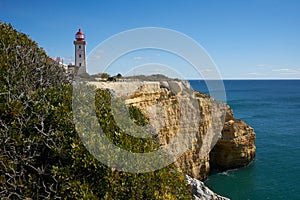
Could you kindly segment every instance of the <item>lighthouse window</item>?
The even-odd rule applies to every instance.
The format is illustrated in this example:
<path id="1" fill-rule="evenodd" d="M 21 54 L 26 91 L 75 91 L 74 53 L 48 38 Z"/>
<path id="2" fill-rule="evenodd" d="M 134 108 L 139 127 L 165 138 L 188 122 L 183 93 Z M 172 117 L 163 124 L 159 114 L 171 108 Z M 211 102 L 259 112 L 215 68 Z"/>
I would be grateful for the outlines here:
<path id="1" fill-rule="evenodd" d="M 79 48 L 81 48 L 81 45 L 79 45 Z"/>
<path id="2" fill-rule="evenodd" d="M 79 58 L 81 58 L 81 54 L 79 54 Z"/>
<path id="3" fill-rule="evenodd" d="M 81 63 L 79 63 L 79 66 L 81 66 Z"/>

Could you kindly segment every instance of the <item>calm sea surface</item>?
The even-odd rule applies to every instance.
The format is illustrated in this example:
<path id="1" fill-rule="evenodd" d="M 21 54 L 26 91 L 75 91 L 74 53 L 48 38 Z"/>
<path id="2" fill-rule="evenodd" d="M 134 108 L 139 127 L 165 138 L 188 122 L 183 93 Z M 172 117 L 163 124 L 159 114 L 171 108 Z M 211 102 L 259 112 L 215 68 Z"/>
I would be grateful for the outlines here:
<path id="1" fill-rule="evenodd" d="M 224 80 L 227 98 L 227 102 L 233 110 L 236 118 L 243 119 L 248 124 L 253 127 L 256 133 L 256 140 L 257 154 L 254 162 L 246 168 L 224 172 L 223 173 L 213 172 L 205 184 L 217 193 L 235 200 L 240 200 L 249 199 L 253 200 L 266 199 L 300 199 L 300 80 Z M 193 89 L 208 93 L 204 81 L 194 81 L 190 81 Z"/>

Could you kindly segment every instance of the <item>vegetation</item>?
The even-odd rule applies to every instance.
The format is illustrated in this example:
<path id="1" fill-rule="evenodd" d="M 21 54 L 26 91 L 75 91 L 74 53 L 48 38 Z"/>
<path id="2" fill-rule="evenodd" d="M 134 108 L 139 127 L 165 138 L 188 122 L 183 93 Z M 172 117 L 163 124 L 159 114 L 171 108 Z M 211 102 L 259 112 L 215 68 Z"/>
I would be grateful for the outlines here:
<path id="1" fill-rule="evenodd" d="M 111 169 L 97 160 L 87 151 L 75 130 L 72 115 L 72 89 L 70 81 L 58 64 L 48 62 L 48 58 L 44 50 L 38 47 L 38 45 L 24 34 L 17 31 L 10 25 L 0 23 L 0 140 L 0 199 L 7 199 L 142 199 L 190 199 L 191 196 L 183 175 L 176 170 L 173 165 L 150 173 L 137 174 L 127 173 Z M 140 152 L 152 151 L 157 145 L 154 138 L 141 140 L 127 135 L 117 126 L 111 113 L 109 92 L 98 90 L 96 97 L 96 105 L 99 122 L 106 135 L 117 145 L 125 149 Z M 143 126 L 147 124 L 147 120 L 137 108 L 130 107 L 128 112 L 137 125 Z"/>
<path id="2" fill-rule="evenodd" d="M 104 132 L 112 142 L 120 147 L 129 151 L 140 153 L 149 152 L 158 147 L 158 143 L 155 143 L 155 138 L 137 138 L 126 134 L 122 129 L 118 127 L 114 119 L 112 111 L 110 107 L 111 103 L 111 98 L 109 93 L 105 90 L 97 90 L 96 97 L 96 110 L 98 117 L 99 123 L 101 127 Z M 129 109 L 129 117 L 132 118 L 137 125 L 144 126 L 147 124 L 147 120 L 138 108 L 131 106 L 130 105 Z M 133 131 L 133 127 L 130 127 L 129 122 L 125 124 L 127 130 Z M 123 102 L 119 102 L 119 108 L 122 103 Z M 121 107 L 122 110 L 127 109 Z M 124 119 L 120 121 L 128 121 Z"/>
<path id="3" fill-rule="evenodd" d="M 119 72 L 116 76 L 116 78 L 122 78 L 122 76 Z"/>
<path id="4" fill-rule="evenodd" d="M 100 76 L 100 78 L 106 79 L 110 77 L 110 75 L 106 73 L 101 73 Z"/>

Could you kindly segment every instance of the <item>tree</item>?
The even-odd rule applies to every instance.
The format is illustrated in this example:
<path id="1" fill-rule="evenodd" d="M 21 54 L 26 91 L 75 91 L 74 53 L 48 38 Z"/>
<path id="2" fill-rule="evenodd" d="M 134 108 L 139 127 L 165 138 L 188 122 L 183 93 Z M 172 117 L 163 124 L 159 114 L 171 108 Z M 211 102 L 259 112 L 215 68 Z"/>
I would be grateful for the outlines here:
<path id="1" fill-rule="evenodd" d="M 116 76 L 118 78 L 122 78 L 122 76 L 119 72 Z"/>

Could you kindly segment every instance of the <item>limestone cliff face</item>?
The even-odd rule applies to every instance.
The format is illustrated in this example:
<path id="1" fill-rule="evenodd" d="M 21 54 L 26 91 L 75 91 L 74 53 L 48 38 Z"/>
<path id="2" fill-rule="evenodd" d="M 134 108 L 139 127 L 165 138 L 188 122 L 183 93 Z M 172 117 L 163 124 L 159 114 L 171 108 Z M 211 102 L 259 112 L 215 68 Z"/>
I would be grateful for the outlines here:
<path id="1" fill-rule="evenodd" d="M 210 170 L 210 159 L 212 165 L 222 169 L 240 167 L 246 165 L 253 159 L 255 152 L 255 135 L 252 129 L 240 120 L 235 120 L 233 116 L 232 111 L 228 106 L 215 100 L 207 95 L 191 90 L 188 82 L 176 81 L 139 81 L 129 82 L 100 82 L 94 83 L 97 87 L 110 89 L 115 96 L 124 99 L 127 105 L 132 105 L 140 108 L 144 115 L 149 119 L 150 123 L 154 128 L 158 136 L 159 141 L 162 148 L 170 143 L 179 134 L 184 134 L 184 141 L 182 141 L 181 147 L 188 146 L 188 150 L 186 151 L 176 160 L 175 165 L 182 171 L 192 177 L 202 180 L 206 179 Z M 209 153 L 216 142 L 217 144 L 212 153 Z M 187 144 L 185 141 L 191 141 Z"/>
<path id="2" fill-rule="evenodd" d="M 256 136 L 254 132 L 254 129 L 247 125 L 244 121 L 234 118 L 232 110 L 227 105 L 227 115 L 222 132 L 222 137 L 218 141 L 210 153 L 210 162 L 211 166 L 217 169 L 222 170 L 226 170 L 236 168 L 243 167 L 247 165 L 252 161 L 255 156 L 256 149 L 255 144 Z"/>

